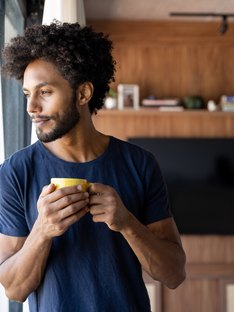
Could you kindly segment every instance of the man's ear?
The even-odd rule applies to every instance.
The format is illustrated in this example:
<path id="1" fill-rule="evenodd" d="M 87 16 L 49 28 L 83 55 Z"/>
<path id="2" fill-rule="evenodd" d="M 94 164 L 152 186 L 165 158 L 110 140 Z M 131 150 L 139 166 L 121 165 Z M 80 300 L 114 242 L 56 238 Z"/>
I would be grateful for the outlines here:
<path id="1" fill-rule="evenodd" d="M 79 85 L 79 87 L 77 89 L 77 98 L 79 102 L 79 105 L 83 105 L 88 103 L 92 97 L 93 93 L 93 84 L 90 82 L 84 82 L 83 84 Z"/>

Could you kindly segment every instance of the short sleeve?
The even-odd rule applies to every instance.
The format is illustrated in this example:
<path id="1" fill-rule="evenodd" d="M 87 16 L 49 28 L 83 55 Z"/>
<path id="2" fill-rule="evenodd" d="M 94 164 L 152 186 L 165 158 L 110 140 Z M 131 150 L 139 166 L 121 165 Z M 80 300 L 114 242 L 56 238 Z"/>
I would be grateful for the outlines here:
<path id="1" fill-rule="evenodd" d="M 159 165 L 153 154 L 149 153 L 147 159 L 145 166 L 144 179 L 144 183 L 146 188 L 145 191 L 145 202 L 144 206 L 147 208 L 144 211 L 144 223 L 149 224 L 169 217 L 173 217 L 171 212 L 167 188 L 164 178 Z"/>
<path id="2" fill-rule="evenodd" d="M 29 231 L 26 221 L 24 211 L 22 183 L 21 183 L 19 178 L 20 172 L 16 173 L 16 170 L 13 169 L 8 160 L 1 165 L 0 170 L 0 233 L 11 236 L 18 236 L 20 237 L 28 235 Z"/>

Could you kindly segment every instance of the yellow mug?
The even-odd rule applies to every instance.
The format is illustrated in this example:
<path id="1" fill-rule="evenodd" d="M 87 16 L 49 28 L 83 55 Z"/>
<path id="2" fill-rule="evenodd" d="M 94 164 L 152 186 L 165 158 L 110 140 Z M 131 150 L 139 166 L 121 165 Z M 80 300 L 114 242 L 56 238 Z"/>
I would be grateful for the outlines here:
<path id="1" fill-rule="evenodd" d="M 56 190 L 57 189 L 70 186 L 81 185 L 82 187 L 82 191 L 84 191 L 85 192 L 91 184 L 86 179 L 74 178 L 51 178 L 51 183 L 52 183 L 56 186 Z"/>

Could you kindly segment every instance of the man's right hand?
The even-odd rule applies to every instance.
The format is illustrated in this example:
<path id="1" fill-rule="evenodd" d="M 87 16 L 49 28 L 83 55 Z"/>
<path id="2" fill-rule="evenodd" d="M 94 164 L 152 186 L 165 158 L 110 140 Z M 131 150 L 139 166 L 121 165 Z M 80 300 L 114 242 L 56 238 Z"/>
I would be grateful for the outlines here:
<path id="1" fill-rule="evenodd" d="M 78 186 L 67 187 L 56 190 L 54 183 L 44 187 L 37 202 L 38 216 L 30 233 L 27 237 L 18 237 L 8 236 L 0 234 L 0 283 L 4 286 L 6 294 L 11 300 L 23 302 L 31 292 L 38 288 L 43 277 L 48 257 L 51 247 L 53 237 L 60 236 L 74 223 L 87 213 L 88 210 L 89 194 L 82 192 Z"/>
<path id="2" fill-rule="evenodd" d="M 37 203 L 38 213 L 39 213 L 38 218 L 36 222 L 39 227 L 42 234 L 47 238 L 51 238 L 62 235 L 68 228 L 68 227 L 82 218 L 86 214 L 88 210 L 89 196 L 88 192 L 83 192 L 81 186 L 76 186 L 66 187 L 56 190 L 54 183 L 44 187 L 40 195 Z"/>

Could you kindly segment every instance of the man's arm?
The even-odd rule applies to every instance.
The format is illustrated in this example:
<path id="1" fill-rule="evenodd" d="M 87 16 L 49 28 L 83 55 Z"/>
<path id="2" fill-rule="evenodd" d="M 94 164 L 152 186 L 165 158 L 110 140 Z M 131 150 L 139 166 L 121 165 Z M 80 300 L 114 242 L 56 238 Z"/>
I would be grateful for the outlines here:
<path id="1" fill-rule="evenodd" d="M 6 295 L 9 299 L 22 302 L 26 300 L 29 294 L 38 287 L 42 278 L 49 253 L 51 245 L 51 240 L 44 240 L 39 238 L 40 234 L 35 227 L 27 238 L 25 237 L 13 237 L 0 234 L 0 244 L 1 248 L 0 257 L 0 281 L 5 289 Z"/>
<path id="2" fill-rule="evenodd" d="M 54 191 L 56 187 L 52 184 L 43 189 L 38 201 L 38 217 L 28 237 L 13 237 L 0 234 L 0 282 L 5 289 L 6 294 L 10 299 L 21 302 L 25 301 L 29 294 L 39 286 L 44 273 L 53 238 L 61 235 L 68 229 L 70 225 L 76 222 L 87 213 L 86 207 L 88 200 L 88 194 L 81 192 L 80 187 L 68 187 Z"/>
<path id="3" fill-rule="evenodd" d="M 185 254 L 183 250 L 178 231 L 173 218 L 168 218 L 151 224 L 147 226 L 145 226 L 141 223 L 132 215 L 130 215 L 128 224 L 120 231 L 128 242 L 141 263 L 143 269 L 154 279 L 163 283 L 170 288 L 175 288 L 185 280 Z"/>
<path id="4" fill-rule="evenodd" d="M 93 183 L 90 189 L 91 194 L 90 199 L 90 212 L 93 216 L 93 222 L 105 222 L 111 230 L 119 232 L 122 234 L 136 255 L 144 270 L 154 279 L 160 281 L 170 288 L 175 288 L 185 280 L 185 254 L 183 250 L 179 234 L 173 218 L 167 218 L 163 220 L 155 222 L 147 226 L 143 225 L 130 211 L 126 209 L 116 191 L 111 187 L 96 183 Z"/>

